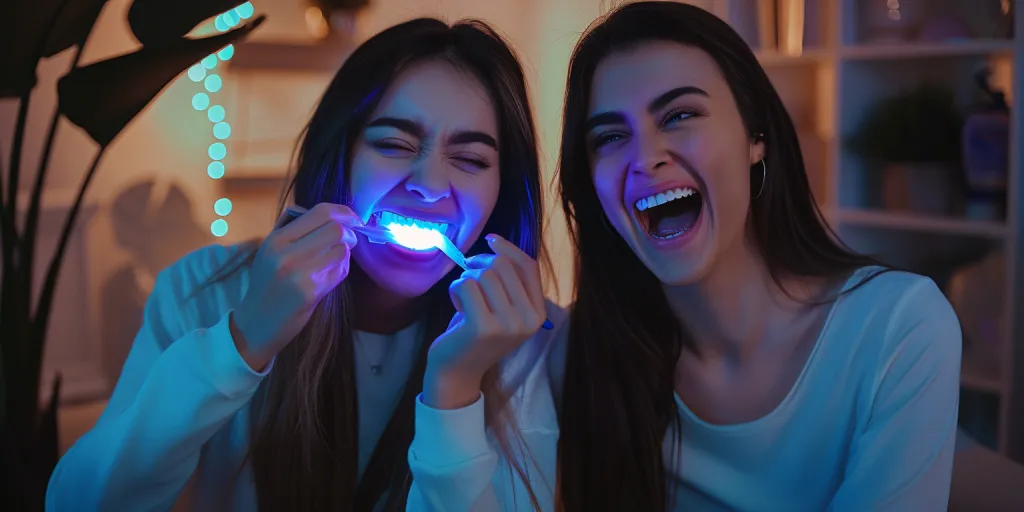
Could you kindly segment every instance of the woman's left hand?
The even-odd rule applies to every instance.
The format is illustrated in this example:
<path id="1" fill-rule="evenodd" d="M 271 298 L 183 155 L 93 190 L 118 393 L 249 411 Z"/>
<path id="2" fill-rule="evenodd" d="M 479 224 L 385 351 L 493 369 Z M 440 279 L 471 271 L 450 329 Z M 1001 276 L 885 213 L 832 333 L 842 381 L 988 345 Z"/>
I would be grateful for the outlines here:
<path id="1" fill-rule="evenodd" d="M 546 313 L 538 263 L 514 245 L 498 235 L 488 235 L 486 239 L 495 254 L 474 256 L 466 262 L 470 268 L 450 286 L 449 291 L 457 312 L 447 330 L 433 342 L 428 355 L 428 364 L 424 380 L 423 400 L 426 406 L 441 409 L 459 408 L 473 403 L 479 396 L 481 380 L 487 371 L 537 332 L 545 321 Z"/>

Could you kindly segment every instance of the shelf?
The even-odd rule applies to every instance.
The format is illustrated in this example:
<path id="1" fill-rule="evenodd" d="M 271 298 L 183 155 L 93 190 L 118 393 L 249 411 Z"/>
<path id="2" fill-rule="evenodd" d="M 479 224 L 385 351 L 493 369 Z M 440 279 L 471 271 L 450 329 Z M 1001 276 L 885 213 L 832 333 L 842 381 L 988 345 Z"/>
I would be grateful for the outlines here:
<path id="1" fill-rule="evenodd" d="M 959 236 L 1001 239 L 1006 236 L 1006 228 L 1003 223 L 992 221 L 981 221 L 950 217 L 931 217 L 912 213 L 892 212 L 877 210 L 847 210 L 838 210 L 836 214 L 836 220 L 843 225 L 859 227 L 873 227 L 884 229 L 946 234 Z"/>
<path id="2" fill-rule="evenodd" d="M 999 376 L 993 372 L 973 363 L 968 353 L 965 353 L 962 360 L 961 369 L 961 386 L 974 391 L 979 392 L 997 395 L 1002 395 L 1002 387 L 1000 381 Z"/>
<path id="3" fill-rule="evenodd" d="M 903 44 L 866 44 L 842 47 L 839 51 L 840 58 L 852 60 L 884 60 L 910 58 L 948 57 L 1012 53 L 1014 46 L 1014 40 L 989 40 L 969 40 L 931 43 L 927 42 L 915 42 Z"/>
<path id="4" fill-rule="evenodd" d="M 831 59 L 832 55 L 828 49 L 808 49 L 798 55 L 792 55 L 784 54 L 774 51 L 756 51 L 755 53 L 760 65 L 768 67 L 780 67 L 793 66 L 812 65 L 827 61 Z"/>

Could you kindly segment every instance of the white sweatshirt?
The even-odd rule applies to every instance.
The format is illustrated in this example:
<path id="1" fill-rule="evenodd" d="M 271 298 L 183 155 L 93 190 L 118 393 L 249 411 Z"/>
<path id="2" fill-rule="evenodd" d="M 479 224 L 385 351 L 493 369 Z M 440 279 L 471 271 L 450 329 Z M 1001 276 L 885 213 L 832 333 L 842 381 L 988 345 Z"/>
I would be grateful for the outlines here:
<path id="1" fill-rule="evenodd" d="M 145 308 L 143 322 L 108 405 L 92 430 L 79 439 L 60 461 L 50 480 L 46 500 L 47 511 L 166 511 L 172 508 L 185 484 L 195 475 L 191 510 L 256 511 L 256 495 L 250 467 L 238 471 L 249 447 L 250 399 L 271 368 L 257 374 L 240 358 L 231 336 L 228 321 L 230 311 L 240 302 L 249 284 L 246 270 L 200 290 L 200 286 L 238 251 L 238 247 L 210 246 L 193 252 L 160 273 Z M 419 349 L 417 324 L 388 337 L 357 331 L 354 341 L 359 423 L 359 473 L 363 470 L 398 401 Z M 418 418 L 417 429 L 444 428 L 442 423 L 432 427 L 428 419 Z M 528 348 L 551 335 L 542 330 Z M 559 317 L 557 308 L 549 307 L 553 322 Z M 383 362 L 378 376 L 369 367 Z M 388 351 L 386 343 L 396 344 Z"/>
<path id="2" fill-rule="evenodd" d="M 721 426 L 702 421 L 676 396 L 684 434 L 676 457 L 672 457 L 672 435 L 667 435 L 664 447 L 666 468 L 677 496 L 675 510 L 699 511 L 858 512 L 933 512 L 947 509 L 957 424 L 961 338 L 959 324 L 951 305 L 931 280 L 907 273 L 889 271 L 837 300 L 797 382 L 776 409 L 755 421 Z M 417 403 L 417 431 L 408 456 L 416 484 L 408 502 L 409 510 L 460 511 L 532 511 L 519 479 L 513 476 L 484 433 L 482 400 L 464 409 L 441 412 Z M 564 367 L 551 361 L 564 361 L 564 355 L 547 349 L 516 397 L 514 413 L 536 465 L 530 480 L 546 512 L 555 509 L 549 488 L 555 479 L 559 429 L 552 389 L 559 389 Z M 860 269 L 847 284 L 847 288 L 860 281 L 871 269 Z M 561 341 L 548 347 L 564 351 Z"/>

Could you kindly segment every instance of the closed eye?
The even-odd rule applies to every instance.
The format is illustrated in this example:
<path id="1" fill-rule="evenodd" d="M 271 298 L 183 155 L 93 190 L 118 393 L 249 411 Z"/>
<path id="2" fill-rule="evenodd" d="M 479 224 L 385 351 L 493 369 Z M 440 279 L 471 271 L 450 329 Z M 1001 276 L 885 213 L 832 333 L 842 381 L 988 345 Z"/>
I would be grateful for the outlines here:
<path id="1" fill-rule="evenodd" d="M 411 145 L 399 139 L 382 139 L 371 143 L 373 147 L 386 156 L 403 156 L 417 152 Z"/>
<path id="2" fill-rule="evenodd" d="M 478 171 L 482 171 L 490 168 L 491 164 L 487 161 L 483 159 L 467 155 L 455 155 L 451 158 L 458 162 L 468 165 Z"/>

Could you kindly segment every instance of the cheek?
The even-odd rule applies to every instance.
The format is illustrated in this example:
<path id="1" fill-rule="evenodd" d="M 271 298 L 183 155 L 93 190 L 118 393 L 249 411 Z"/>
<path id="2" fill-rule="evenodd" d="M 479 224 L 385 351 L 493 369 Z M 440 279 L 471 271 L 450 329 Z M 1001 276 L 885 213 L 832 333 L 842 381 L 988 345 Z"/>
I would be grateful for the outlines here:
<path id="1" fill-rule="evenodd" d="M 407 173 L 405 166 L 401 164 L 400 160 L 383 158 L 365 149 L 355 151 L 349 171 L 348 178 L 352 201 L 351 207 L 357 214 L 366 219 L 376 202 L 395 187 L 400 184 Z"/>
<path id="2" fill-rule="evenodd" d="M 614 221 L 617 216 L 614 212 L 619 211 L 623 211 L 622 200 L 623 195 L 622 182 L 621 167 L 613 162 L 605 161 L 600 161 L 594 169 L 593 174 L 593 183 L 599 200 L 606 214 L 610 218 Z"/>
<path id="3" fill-rule="evenodd" d="M 467 225 L 475 231 L 482 229 L 493 212 L 496 205 L 500 187 L 500 175 L 497 169 L 491 169 L 486 172 L 476 175 L 463 174 L 454 179 L 452 184 L 459 199 L 459 207 Z"/>
<path id="4" fill-rule="evenodd" d="M 699 171 L 706 184 L 709 197 L 715 215 L 720 218 L 744 217 L 748 206 L 749 186 L 749 169 L 746 163 L 748 156 L 745 148 L 733 150 L 738 145 L 726 142 L 724 138 L 710 136 L 696 136 L 687 139 L 680 147 L 681 153 L 685 155 L 690 164 Z"/>

